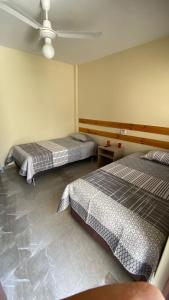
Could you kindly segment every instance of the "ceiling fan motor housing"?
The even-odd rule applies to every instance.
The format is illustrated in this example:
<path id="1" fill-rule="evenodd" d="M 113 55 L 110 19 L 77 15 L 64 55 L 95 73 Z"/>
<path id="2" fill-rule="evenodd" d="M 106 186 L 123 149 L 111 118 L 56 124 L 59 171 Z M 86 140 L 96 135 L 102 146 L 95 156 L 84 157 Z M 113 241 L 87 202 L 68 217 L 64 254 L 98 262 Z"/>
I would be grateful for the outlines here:
<path id="1" fill-rule="evenodd" d="M 45 38 L 49 38 L 53 40 L 56 36 L 56 33 L 52 30 L 51 26 L 51 22 L 48 20 L 44 20 L 43 22 L 43 26 L 40 30 L 40 36 L 42 39 Z"/>

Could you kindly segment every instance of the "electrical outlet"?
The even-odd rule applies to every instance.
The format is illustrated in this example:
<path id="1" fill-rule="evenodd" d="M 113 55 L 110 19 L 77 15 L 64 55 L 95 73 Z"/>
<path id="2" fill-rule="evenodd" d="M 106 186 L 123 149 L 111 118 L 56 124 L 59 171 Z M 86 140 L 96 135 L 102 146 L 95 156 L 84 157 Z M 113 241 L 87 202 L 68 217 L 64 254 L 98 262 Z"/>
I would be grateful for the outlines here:
<path id="1" fill-rule="evenodd" d="M 125 129 L 120 129 L 120 134 L 122 135 L 126 135 L 127 134 L 127 130 Z"/>

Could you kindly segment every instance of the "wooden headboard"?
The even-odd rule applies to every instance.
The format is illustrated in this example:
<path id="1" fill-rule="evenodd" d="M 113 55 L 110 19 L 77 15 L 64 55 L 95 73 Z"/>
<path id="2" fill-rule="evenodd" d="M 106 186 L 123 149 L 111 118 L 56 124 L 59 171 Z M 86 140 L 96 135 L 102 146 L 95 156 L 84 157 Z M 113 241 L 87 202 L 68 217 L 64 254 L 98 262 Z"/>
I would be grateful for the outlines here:
<path id="1" fill-rule="evenodd" d="M 98 120 L 88 119 L 79 118 L 79 123 L 83 124 L 92 125 L 110 128 L 119 129 L 124 129 L 132 131 L 137 131 L 156 134 L 165 135 L 169 136 L 169 128 L 167 127 L 160 127 L 158 126 L 144 125 L 127 123 L 115 122 Z M 112 138 L 134 143 L 148 145 L 150 146 L 162 148 L 169 149 L 169 141 L 165 141 L 154 139 L 147 138 L 136 136 L 120 134 L 115 132 L 105 131 L 103 131 L 95 129 L 83 127 L 79 127 L 79 131 L 82 132 L 91 134 L 104 137 Z"/>

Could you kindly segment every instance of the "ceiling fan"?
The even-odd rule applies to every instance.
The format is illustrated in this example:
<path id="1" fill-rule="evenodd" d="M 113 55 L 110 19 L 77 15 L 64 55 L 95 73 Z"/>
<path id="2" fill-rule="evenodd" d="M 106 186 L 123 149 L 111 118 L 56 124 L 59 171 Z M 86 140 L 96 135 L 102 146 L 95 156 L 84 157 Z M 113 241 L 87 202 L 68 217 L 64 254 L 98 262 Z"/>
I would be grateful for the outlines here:
<path id="1" fill-rule="evenodd" d="M 13 4 L 10 3 L 6 0 L 0 0 L 0 9 L 1 9 L 14 16 L 23 22 L 27 24 L 40 32 L 40 38 L 44 40 L 44 44 L 42 48 L 42 52 L 45 57 L 49 59 L 53 58 L 55 54 L 55 50 L 52 44 L 52 40 L 56 38 L 56 37 L 63 38 L 77 38 L 79 39 L 94 38 L 98 37 L 103 33 L 99 32 L 89 32 L 71 31 L 53 30 L 51 24 L 50 19 L 49 21 L 48 16 L 50 9 L 51 0 L 40 0 L 41 4 L 41 6 L 44 12 L 44 16 L 43 25 L 42 25 L 24 12 L 22 11 Z"/>

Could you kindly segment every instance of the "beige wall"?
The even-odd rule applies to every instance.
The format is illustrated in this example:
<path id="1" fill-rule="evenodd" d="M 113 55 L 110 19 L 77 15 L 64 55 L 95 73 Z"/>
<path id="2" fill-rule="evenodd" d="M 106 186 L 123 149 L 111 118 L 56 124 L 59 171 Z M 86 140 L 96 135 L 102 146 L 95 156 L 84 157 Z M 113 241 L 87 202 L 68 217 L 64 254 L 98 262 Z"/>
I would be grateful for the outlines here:
<path id="1" fill-rule="evenodd" d="M 164 126 L 169 126 L 169 39 L 166 38 L 124 51 L 84 65 L 80 65 L 77 73 L 77 67 L 52 60 L 48 61 L 42 57 L 36 56 L 16 50 L 0 47 L 0 164 L 2 165 L 10 147 L 14 144 L 63 136 L 71 132 L 75 129 L 77 110 L 79 105 L 79 117 L 98 119 Z M 146 147 L 144 146 L 128 143 L 126 145 L 127 152 L 130 152 L 141 149 Z M 78 77 L 78 87 L 77 84 L 77 75 Z"/>
<path id="2" fill-rule="evenodd" d="M 60 137 L 68 134 L 74 130 L 75 122 L 74 91 L 75 87 L 74 82 L 74 66 L 55 61 L 48 61 L 42 57 L 33 55 L 16 50 L 0 47 L 0 164 L 3 165 L 4 160 L 10 147 L 15 144 L 38 140 Z"/>
<path id="3" fill-rule="evenodd" d="M 169 38 L 159 40 L 112 55 L 96 61 L 79 66 L 79 116 L 85 118 L 89 118 L 114 121 L 146 124 L 169 127 Z M 141 149 L 146 149 L 149 147 L 127 143 L 127 151 L 130 152 Z"/>

